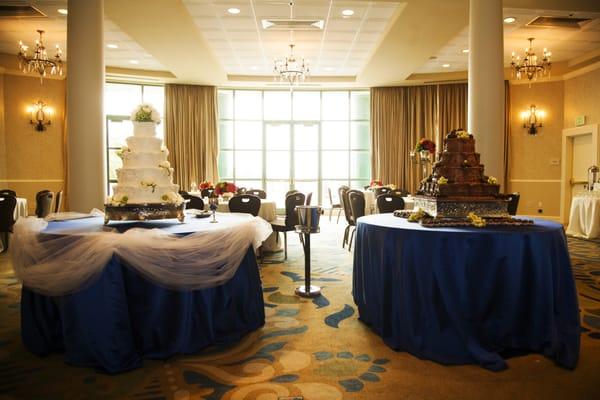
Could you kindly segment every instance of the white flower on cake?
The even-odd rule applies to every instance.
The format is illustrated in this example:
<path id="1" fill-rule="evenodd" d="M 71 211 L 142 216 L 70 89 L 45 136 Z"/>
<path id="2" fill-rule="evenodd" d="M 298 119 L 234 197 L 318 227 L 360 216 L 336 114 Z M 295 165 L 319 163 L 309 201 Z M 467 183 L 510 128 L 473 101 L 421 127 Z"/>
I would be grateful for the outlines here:
<path id="1" fill-rule="evenodd" d="M 160 124 L 160 114 L 151 104 L 144 103 L 137 106 L 132 112 L 131 117 L 131 121 L 140 122 L 153 122 L 156 124 Z"/>
<path id="2" fill-rule="evenodd" d="M 120 149 L 116 151 L 116 155 L 122 159 L 126 157 L 127 155 L 131 153 L 131 150 L 126 146 L 122 146 L 121 149 Z"/>
<path id="3" fill-rule="evenodd" d="M 166 192 L 161 198 L 162 201 L 166 203 L 171 203 L 177 205 L 181 204 L 184 200 L 182 196 L 181 197 L 178 193 L 172 192 Z"/>
<path id="4" fill-rule="evenodd" d="M 158 166 L 166 171 L 167 175 L 169 176 L 171 175 L 170 166 L 171 168 L 170 162 L 165 160 L 166 161 L 160 162 Z"/>
<path id="5" fill-rule="evenodd" d="M 109 201 L 110 205 L 117 206 L 119 206 L 126 205 L 128 201 L 128 196 L 126 195 L 115 195 L 111 197 L 110 196 Z"/>
<path id="6" fill-rule="evenodd" d="M 150 181 L 141 181 L 140 184 L 143 188 L 150 188 L 152 189 L 152 193 L 154 193 L 157 186 L 158 185 L 154 182 Z"/>

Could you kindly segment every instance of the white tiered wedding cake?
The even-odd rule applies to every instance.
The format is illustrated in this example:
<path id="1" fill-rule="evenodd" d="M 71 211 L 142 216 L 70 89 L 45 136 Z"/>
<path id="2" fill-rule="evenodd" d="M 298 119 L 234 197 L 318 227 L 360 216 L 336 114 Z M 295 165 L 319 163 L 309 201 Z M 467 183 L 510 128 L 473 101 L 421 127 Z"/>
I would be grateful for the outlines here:
<path id="1" fill-rule="evenodd" d="M 132 136 L 126 138 L 127 145 L 122 147 L 117 154 L 122 158 L 123 166 L 116 170 L 118 183 L 113 188 L 113 195 L 109 200 L 110 205 L 154 204 L 179 204 L 183 201 L 182 197 L 178 194 L 179 186 L 173 183 L 173 170 L 167 160 L 168 150 L 162 146 L 162 139 L 156 137 L 156 126 L 160 121 L 160 115 L 153 107 L 147 104 L 142 104 L 133 111 L 131 119 L 134 127 Z"/>

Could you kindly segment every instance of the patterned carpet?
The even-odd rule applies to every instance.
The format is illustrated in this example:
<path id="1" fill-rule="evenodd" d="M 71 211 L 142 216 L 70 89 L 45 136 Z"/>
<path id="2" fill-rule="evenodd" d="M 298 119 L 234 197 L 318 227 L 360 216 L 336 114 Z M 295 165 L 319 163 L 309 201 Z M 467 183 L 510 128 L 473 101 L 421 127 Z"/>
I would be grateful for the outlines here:
<path id="1" fill-rule="evenodd" d="M 8 256 L 0 255 L 0 399 L 124 399 L 147 400 L 174 399 L 242 399 L 275 400 L 279 398 L 318 399 L 482 399 L 531 399 L 600 398 L 600 241 L 568 240 L 579 294 L 583 326 L 580 362 L 575 371 L 567 371 L 540 355 L 526 355 L 508 360 L 509 369 L 495 374 L 476 366 L 445 367 L 432 362 L 418 359 L 406 353 L 394 352 L 357 319 L 357 312 L 351 296 L 352 255 L 340 247 L 344 226 L 324 221 L 321 233 L 312 237 L 314 279 L 323 289 L 324 296 L 312 300 L 295 297 L 294 290 L 302 280 L 304 257 L 296 235 L 289 236 L 289 260 L 284 264 L 268 258 L 262 268 L 267 319 L 264 327 L 246 337 L 237 345 L 226 348 L 212 348 L 194 356 L 179 356 L 166 361 L 145 361 L 144 368 L 116 376 L 110 376 L 87 369 L 65 365 L 60 354 L 40 359 L 27 352 L 20 341 L 19 320 L 20 284 L 15 280 Z"/>

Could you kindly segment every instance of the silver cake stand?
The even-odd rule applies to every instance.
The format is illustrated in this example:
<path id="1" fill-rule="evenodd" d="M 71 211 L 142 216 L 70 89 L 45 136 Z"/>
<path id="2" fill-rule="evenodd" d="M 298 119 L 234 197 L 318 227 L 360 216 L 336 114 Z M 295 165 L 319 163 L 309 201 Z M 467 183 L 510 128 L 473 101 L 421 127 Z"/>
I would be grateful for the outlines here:
<path id="1" fill-rule="evenodd" d="M 176 218 L 180 223 L 184 222 L 185 216 L 185 201 L 178 205 L 163 203 L 138 204 L 114 205 L 105 204 L 105 213 L 104 224 L 106 225 L 111 221 L 140 221 L 151 220 L 172 219 Z"/>

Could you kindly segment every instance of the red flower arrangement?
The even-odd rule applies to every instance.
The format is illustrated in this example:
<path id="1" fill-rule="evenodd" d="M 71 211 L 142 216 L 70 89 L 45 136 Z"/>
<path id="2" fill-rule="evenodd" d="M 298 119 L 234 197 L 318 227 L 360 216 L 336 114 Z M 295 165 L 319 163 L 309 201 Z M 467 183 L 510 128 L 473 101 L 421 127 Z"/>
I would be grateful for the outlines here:
<path id="1" fill-rule="evenodd" d="M 370 187 L 381 186 L 383 186 L 383 184 L 381 180 L 372 180 L 370 183 Z"/>
<path id="2" fill-rule="evenodd" d="M 212 189 L 214 188 L 214 184 L 210 181 L 204 181 L 200 183 L 199 188 L 201 190 L 208 189 Z"/>
<path id="3" fill-rule="evenodd" d="M 422 138 L 421 138 L 417 144 L 415 148 L 415 151 L 421 151 L 425 150 L 428 151 L 433 154 L 435 153 L 436 146 L 435 142 L 432 141 L 428 139 Z"/>
<path id="4" fill-rule="evenodd" d="M 214 191 L 217 195 L 221 195 L 225 193 L 234 193 L 238 190 L 234 183 L 228 182 L 222 181 L 224 182 L 218 182 L 215 186 Z"/>

